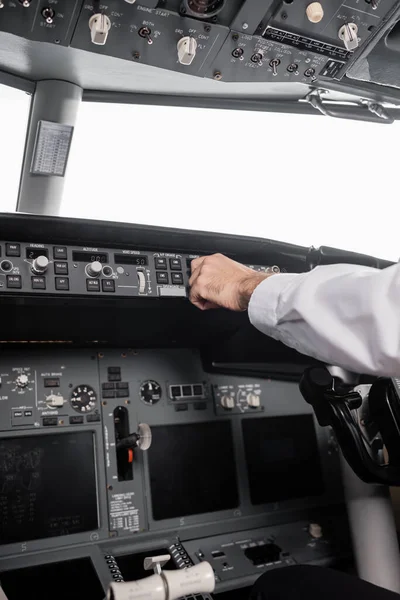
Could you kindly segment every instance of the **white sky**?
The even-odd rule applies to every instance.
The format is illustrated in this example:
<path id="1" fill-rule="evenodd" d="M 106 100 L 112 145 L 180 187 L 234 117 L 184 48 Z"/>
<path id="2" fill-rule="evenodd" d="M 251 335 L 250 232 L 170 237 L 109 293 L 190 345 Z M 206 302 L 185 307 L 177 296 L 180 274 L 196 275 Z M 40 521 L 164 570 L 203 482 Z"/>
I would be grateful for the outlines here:
<path id="1" fill-rule="evenodd" d="M 122 221 L 258 236 L 304 245 L 328 245 L 367 253 L 394 260 L 399 259 L 397 185 L 398 155 L 396 145 L 400 124 L 385 126 L 318 117 L 250 112 L 84 103 L 81 108 L 71 151 L 62 211 L 65 216 Z M 26 94 L 0 87 L 0 167 L 1 183 L 0 210 L 11 211 L 15 207 L 28 106 Z"/>

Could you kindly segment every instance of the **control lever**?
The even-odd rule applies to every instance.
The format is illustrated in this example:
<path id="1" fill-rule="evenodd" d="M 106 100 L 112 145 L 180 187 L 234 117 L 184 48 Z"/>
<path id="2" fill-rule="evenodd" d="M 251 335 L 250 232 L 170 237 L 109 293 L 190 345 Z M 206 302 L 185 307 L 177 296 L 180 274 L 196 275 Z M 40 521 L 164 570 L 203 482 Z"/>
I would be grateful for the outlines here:
<path id="1" fill-rule="evenodd" d="M 204 593 L 210 593 L 214 591 L 215 585 L 215 577 L 213 569 L 208 562 L 203 562 L 199 564 L 188 568 L 175 571 L 163 571 L 162 568 L 170 558 L 169 554 L 156 557 L 146 558 L 144 562 L 144 568 L 147 570 L 153 569 L 155 574 L 146 578 L 135 581 L 123 583 L 112 583 L 109 588 L 107 595 L 107 600 L 137 600 L 145 598 L 148 600 L 176 600 L 181 597 Z"/>
<path id="2" fill-rule="evenodd" d="M 136 433 L 129 434 L 127 437 L 121 439 L 117 442 L 116 447 L 117 451 L 138 448 L 143 451 L 146 451 L 150 448 L 152 440 L 152 434 L 149 425 L 143 423 L 138 425 L 138 429 Z"/>

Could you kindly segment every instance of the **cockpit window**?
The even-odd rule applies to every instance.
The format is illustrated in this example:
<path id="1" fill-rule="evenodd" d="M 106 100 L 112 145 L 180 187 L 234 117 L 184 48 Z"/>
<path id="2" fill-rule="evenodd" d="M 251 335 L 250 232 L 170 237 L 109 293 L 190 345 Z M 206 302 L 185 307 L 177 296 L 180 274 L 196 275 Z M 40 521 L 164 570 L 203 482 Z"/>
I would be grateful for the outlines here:
<path id="1" fill-rule="evenodd" d="M 17 89 L 0 84 L 0 178 L 1 182 L 0 205 L 0 212 L 14 212 L 16 209 L 21 171 L 30 106 L 31 96 L 25 92 Z"/>
<path id="2" fill-rule="evenodd" d="M 396 153 L 392 151 L 400 124 L 388 126 L 323 117 L 259 112 L 157 106 L 108 104 L 85 102 L 81 107 L 72 145 L 62 211 L 63 216 L 92 218 L 265 237 L 302 245 L 326 245 L 369 254 L 396 261 L 400 255 L 397 220 L 392 218 L 398 170 Z"/>

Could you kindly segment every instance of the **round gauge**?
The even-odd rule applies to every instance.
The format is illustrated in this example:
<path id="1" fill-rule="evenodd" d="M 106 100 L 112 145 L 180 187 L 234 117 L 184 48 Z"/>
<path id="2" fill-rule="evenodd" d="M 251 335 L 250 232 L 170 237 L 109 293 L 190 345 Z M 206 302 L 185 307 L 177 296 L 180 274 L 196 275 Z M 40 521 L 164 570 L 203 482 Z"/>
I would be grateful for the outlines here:
<path id="1" fill-rule="evenodd" d="M 96 394 L 92 387 L 85 385 L 80 385 L 75 387 L 72 393 L 70 402 L 74 410 L 78 412 L 85 413 L 92 411 L 95 407 L 97 402 Z"/>
<path id="2" fill-rule="evenodd" d="M 143 383 L 140 388 L 140 398 L 145 404 L 152 405 L 156 404 L 161 398 L 162 393 L 161 386 L 155 381 L 150 380 Z"/>

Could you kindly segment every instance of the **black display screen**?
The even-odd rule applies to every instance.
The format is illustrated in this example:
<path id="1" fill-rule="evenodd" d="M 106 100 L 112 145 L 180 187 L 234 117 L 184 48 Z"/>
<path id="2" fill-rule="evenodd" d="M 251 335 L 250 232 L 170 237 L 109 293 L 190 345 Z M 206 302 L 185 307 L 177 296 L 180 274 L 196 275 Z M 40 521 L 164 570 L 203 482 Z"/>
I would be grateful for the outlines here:
<path id="1" fill-rule="evenodd" d="M 108 263 L 108 253 L 95 252 L 79 251 L 74 251 L 72 254 L 73 262 L 86 262 L 88 263 L 97 261 L 101 263 Z"/>
<path id="2" fill-rule="evenodd" d="M 312 415 L 299 415 L 297 416 L 243 419 L 242 426 L 249 481 L 251 500 L 254 505 L 320 495 L 324 492 L 324 487 L 314 423 Z"/>
<path id="3" fill-rule="evenodd" d="M 153 516 L 155 520 L 159 520 L 237 508 L 239 501 L 231 424 L 227 421 L 217 421 L 215 422 L 152 427 L 153 440 L 148 454 Z"/>
<path id="4" fill-rule="evenodd" d="M 119 254 L 114 254 L 114 260 L 116 264 L 132 265 L 137 266 L 148 266 L 148 257 L 145 255 L 120 254 Z"/>
<path id="5" fill-rule="evenodd" d="M 144 566 L 144 562 L 145 558 L 149 557 L 166 555 L 170 555 L 172 551 L 165 549 L 155 550 L 141 553 L 117 556 L 115 558 L 118 566 L 125 581 L 134 581 L 149 576 L 149 571 L 145 571 Z M 167 570 L 177 570 L 174 562 L 172 559 L 163 567 Z"/>
<path id="6" fill-rule="evenodd" d="M 26 258 L 30 260 L 34 260 L 40 256 L 46 256 L 48 259 L 48 250 L 44 248 L 43 248 L 30 247 L 26 248 Z"/>
<path id="7" fill-rule="evenodd" d="M 78 533 L 98 529 L 97 491 L 93 432 L 78 432 L 72 433 L 11 438 L 0 440 L 0 543 L 5 544 Z"/>
<path id="8" fill-rule="evenodd" d="M 86 557 L 65 562 L 53 563 L 8 571 L 0 573 L 0 585 L 9 600 L 19 600 L 26 598 L 45 600 L 103 600 L 105 595 L 103 589 L 90 558 Z"/>

